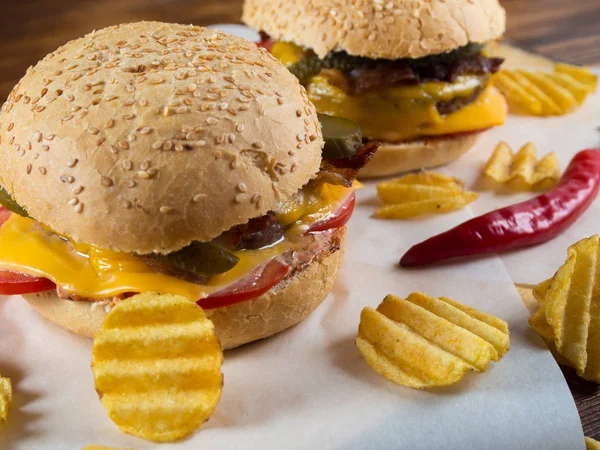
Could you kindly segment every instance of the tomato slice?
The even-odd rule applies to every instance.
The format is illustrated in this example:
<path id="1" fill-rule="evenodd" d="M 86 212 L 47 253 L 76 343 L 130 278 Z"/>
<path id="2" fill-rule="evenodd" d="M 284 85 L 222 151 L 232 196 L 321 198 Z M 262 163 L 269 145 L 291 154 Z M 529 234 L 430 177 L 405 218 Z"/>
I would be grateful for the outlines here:
<path id="1" fill-rule="evenodd" d="M 8 219 L 12 213 L 11 211 L 0 205 L 0 226 L 2 226 L 7 219 L 8 221 Z"/>
<path id="2" fill-rule="evenodd" d="M 264 48 L 270 53 L 275 42 L 275 41 L 269 38 L 265 38 L 255 44 L 259 47 L 263 47 Z"/>
<path id="3" fill-rule="evenodd" d="M 3 270 L 0 270 L 0 294 L 5 295 L 11 295 L 26 294 L 47 291 L 55 288 L 55 284 L 51 281 L 45 278 L 32 276 L 15 272 Z"/>
<path id="4" fill-rule="evenodd" d="M 352 192 L 342 204 L 335 213 L 326 219 L 314 223 L 309 227 L 308 232 L 315 232 L 324 231 L 335 228 L 339 228 L 345 225 L 349 220 L 353 212 L 355 205 L 355 198 L 356 200 L 355 192 Z"/>
<path id="5" fill-rule="evenodd" d="M 197 302 L 203 309 L 212 309 L 227 306 L 258 297 L 268 291 L 280 281 L 288 274 L 290 267 L 283 263 L 277 260 L 272 260 L 262 268 L 262 270 L 256 272 L 250 277 L 242 280 Z"/>
<path id="6" fill-rule="evenodd" d="M 45 278 L 32 276 L 16 272 L 4 270 L 0 270 L 0 295 L 12 295 L 33 293 L 47 291 L 55 288 L 55 284 L 51 281 Z M 0 227 L 9 218 L 12 213 L 5 208 L 0 206 Z"/>

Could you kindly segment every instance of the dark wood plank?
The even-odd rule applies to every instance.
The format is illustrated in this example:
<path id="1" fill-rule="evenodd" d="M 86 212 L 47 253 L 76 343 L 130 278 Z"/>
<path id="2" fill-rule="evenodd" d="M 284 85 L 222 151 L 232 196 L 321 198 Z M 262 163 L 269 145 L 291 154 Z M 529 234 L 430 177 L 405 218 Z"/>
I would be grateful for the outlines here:
<path id="1" fill-rule="evenodd" d="M 117 23 L 141 20 L 155 20 L 201 24 L 239 22 L 243 0 L 3 0 L 0 19 L 0 99 L 5 99 L 9 91 L 28 67 L 63 43 L 93 30 Z M 507 37 L 515 44 L 553 58 L 577 64 L 600 64 L 600 0 L 501 0 L 508 13 Z M 586 434 L 600 440 L 600 393 L 595 385 L 581 381 L 570 369 L 565 369 L 564 373 L 575 398 Z"/>

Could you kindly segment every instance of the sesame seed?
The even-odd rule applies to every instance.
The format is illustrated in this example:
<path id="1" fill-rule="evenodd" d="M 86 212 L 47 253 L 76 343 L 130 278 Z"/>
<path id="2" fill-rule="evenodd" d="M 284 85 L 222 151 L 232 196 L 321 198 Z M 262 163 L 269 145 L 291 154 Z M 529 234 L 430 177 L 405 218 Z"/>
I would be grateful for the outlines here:
<path id="1" fill-rule="evenodd" d="M 163 145 L 163 150 L 167 150 L 165 151 L 172 150 L 170 149 L 174 146 L 173 145 L 171 141 L 165 141 Z"/>
<path id="2" fill-rule="evenodd" d="M 206 194 L 196 194 L 193 198 L 193 202 L 198 203 L 206 197 Z"/>
<path id="3" fill-rule="evenodd" d="M 47 151 L 49 150 L 49 146 L 47 145 L 42 145 L 42 149 L 43 151 Z"/>
<path id="4" fill-rule="evenodd" d="M 137 172 L 137 176 L 142 179 L 148 179 L 150 178 L 150 174 L 146 171 L 141 170 Z"/>
<path id="5" fill-rule="evenodd" d="M 210 117 L 208 119 L 207 117 L 206 123 L 210 125 L 214 125 L 218 123 L 218 120 L 216 118 Z"/>
<path id="6" fill-rule="evenodd" d="M 127 120 L 131 120 L 137 116 L 134 114 L 125 114 L 127 115 L 123 115 L 123 119 Z"/>
<path id="7" fill-rule="evenodd" d="M 102 185 L 109 187 L 113 185 L 113 180 L 110 178 L 106 176 L 102 176 L 101 181 Z"/>
<path id="8" fill-rule="evenodd" d="M 37 131 L 33 136 L 33 140 L 36 142 L 41 142 L 42 136 L 41 132 Z"/>
<path id="9" fill-rule="evenodd" d="M 104 144 L 105 138 L 103 137 L 99 137 L 98 139 L 97 137 L 95 144 L 96 142 L 96 146 L 98 146 L 102 145 L 103 142 Z"/>
<path id="10" fill-rule="evenodd" d="M 129 149 L 129 144 L 126 140 L 123 140 L 119 141 L 118 145 L 121 149 L 125 150 Z"/>
<path id="11" fill-rule="evenodd" d="M 81 213 L 83 210 L 83 203 L 78 203 L 79 204 L 75 205 L 74 210 L 76 213 Z"/>
<path id="12" fill-rule="evenodd" d="M 47 173 L 47 169 L 45 167 L 41 166 L 40 165 L 39 170 L 42 175 L 45 175 Z"/>
<path id="13" fill-rule="evenodd" d="M 163 145 L 163 141 L 157 141 L 152 144 L 152 148 L 156 150 L 160 149 Z"/>
<path id="14" fill-rule="evenodd" d="M 150 165 L 150 162 L 146 160 L 141 163 L 140 167 L 142 170 L 146 170 L 149 169 Z"/>
<path id="15" fill-rule="evenodd" d="M 66 164 L 68 168 L 72 168 L 73 167 L 77 164 L 78 160 L 79 159 L 75 158 L 67 161 L 67 164 Z"/>
<path id="16" fill-rule="evenodd" d="M 84 187 L 80 185 L 78 185 L 73 187 L 72 192 L 77 195 L 81 193 L 84 189 Z"/>
<path id="17" fill-rule="evenodd" d="M 133 163 L 129 160 L 126 159 L 122 161 L 122 167 L 127 170 L 132 170 L 133 166 Z"/>
<path id="18" fill-rule="evenodd" d="M 50 135 L 46 135 L 45 139 L 48 140 L 53 140 L 55 136 L 55 134 L 48 134 Z"/>
<path id="19" fill-rule="evenodd" d="M 123 200 L 121 203 L 122 206 L 126 209 L 130 209 L 132 207 L 132 203 L 131 202 L 127 200 Z"/>
<path id="20" fill-rule="evenodd" d="M 264 147 L 264 143 L 260 141 L 259 141 L 252 143 L 252 146 L 258 149 L 260 149 Z"/>
<path id="21" fill-rule="evenodd" d="M 181 152 L 185 150 L 184 149 L 183 145 L 179 142 L 178 141 L 175 145 L 175 149 L 177 152 Z"/>
<path id="22" fill-rule="evenodd" d="M 246 198 L 246 194 L 244 193 L 240 193 L 235 196 L 235 202 L 238 203 L 242 203 Z"/>
<path id="23" fill-rule="evenodd" d="M 172 208 L 167 206 L 161 206 L 159 209 L 160 212 L 163 213 L 168 213 L 172 211 Z"/>
<path id="24" fill-rule="evenodd" d="M 148 134 L 153 131 L 153 129 L 149 127 L 143 127 L 140 131 L 140 133 L 144 135 L 147 134 Z"/>
<path id="25" fill-rule="evenodd" d="M 32 168 L 32 164 L 28 163 L 30 164 L 27 164 L 26 169 L 26 173 L 29 174 L 31 173 Z"/>
<path id="26" fill-rule="evenodd" d="M 247 189 L 246 185 L 242 182 L 243 183 L 239 183 L 236 188 L 239 192 L 243 193 L 247 192 Z"/>
<path id="27" fill-rule="evenodd" d="M 71 198 L 68 202 L 68 204 L 69 204 L 73 206 L 78 204 L 79 203 L 79 199 L 76 197 Z"/>
<path id="28" fill-rule="evenodd" d="M 90 133 L 94 135 L 98 134 L 99 133 L 99 129 L 94 127 L 89 127 L 88 126 L 87 131 Z"/>
<path id="29" fill-rule="evenodd" d="M 134 188 L 136 186 L 136 182 L 133 180 L 127 180 L 125 183 L 125 185 L 129 188 Z"/>
<path id="30" fill-rule="evenodd" d="M 109 119 L 105 124 L 105 127 L 110 129 L 111 128 L 113 127 L 115 123 L 113 119 Z"/>

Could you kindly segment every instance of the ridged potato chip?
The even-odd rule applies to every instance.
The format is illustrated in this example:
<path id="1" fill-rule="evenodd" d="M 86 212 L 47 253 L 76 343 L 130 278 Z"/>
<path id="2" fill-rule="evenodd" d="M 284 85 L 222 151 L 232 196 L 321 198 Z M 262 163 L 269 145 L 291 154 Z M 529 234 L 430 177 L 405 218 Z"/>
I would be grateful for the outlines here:
<path id="1" fill-rule="evenodd" d="M 600 450 L 600 442 L 588 437 L 585 437 L 586 449 L 587 450 Z"/>
<path id="2" fill-rule="evenodd" d="M 452 177 L 427 171 L 423 171 L 415 174 L 410 174 L 394 180 L 382 182 L 377 185 L 378 195 L 386 205 L 376 210 L 376 216 L 380 218 L 408 218 L 417 216 L 421 214 L 448 211 L 458 209 L 475 200 L 479 195 L 472 192 L 464 191 L 464 183 Z"/>
<path id="3" fill-rule="evenodd" d="M 12 398 L 12 385 L 10 379 L 0 376 L 0 422 L 5 422 L 7 419 L 9 411 L 11 406 Z"/>
<path id="4" fill-rule="evenodd" d="M 584 67 L 577 66 L 564 63 L 557 63 L 555 67 L 555 72 L 565 74 L 587 86 L 590 92 L 592 93 L 596 92 L 598 79 L 597 75 L 588 69 Z"/>
<path id="5" fill-rule="evenodd" d="M 212 323 L 195 303 L 179 296 L 144 293 L 132 297 L 118 304 L 108 315 L 94 340 L 92 366 L 96 388 L 102 403 L 112 421 L 123 431 L 148 440 L 166 442 L 178 440 L 190 434 L 211 416 L 220 398 L 223 380 L 221 370 L 223 355 Z"/>
<path id="6" fill-rule="evenodd" d="M 515 70 L 503 69 L 493 76 L 493 84 L 500 90 L 507 100 L 511 111 L 518 114 L 544 116 L 555 115 L 562 115 L 572 111 L 583 103 L 588 95 L 596 91 L 597 78 L 594 73 L 585 68 L 564 64 L 557 64 L 553 72 Z"/>
<path id="7" fill-rule="evenodd" d="M 536 150 L 532 143 L 526 143 L 515 155 L 509 146 L 504 142 L 500 142 L 496 147 L 484 169 L 485 176 L 501 183 L 513 182 L 522 183 L 529 187 L 535 186 L 549 181 L 554 182 L 560 178 L 560 168 L 557 156 L 552 152 L 545 155 L 542 159 L 538 161 Z"/>
<path id="8" fill-rule="evenodd" d="M 540 303 L 540 309 L 530 317 L 529 323 L 535 331 L 547 340 L 553 343 L 556 352 L 585 379 L 600 383 L 600 239 L 595 235 L 589 238 L 584 239 L 569 247 L 567 260 L 558 270 L 552 279 L 544 281 L 534 289 L 534 295 Z"/>
<path id="9" fill-rule="evenodd" d="M 412 293 L 405 300 L 389 294 L 375 310 L 368 307 L 363 309 L 356 344 L 369 365 L 378 373 L 394 383 L 417 389 L 449 385 L 458 382 L 467 371 L 484 371 L 491 361 L 497 361 L 509 350 L 509 334 L 506 322 L 448 298 L 434 298 L 421 293 Z"/>

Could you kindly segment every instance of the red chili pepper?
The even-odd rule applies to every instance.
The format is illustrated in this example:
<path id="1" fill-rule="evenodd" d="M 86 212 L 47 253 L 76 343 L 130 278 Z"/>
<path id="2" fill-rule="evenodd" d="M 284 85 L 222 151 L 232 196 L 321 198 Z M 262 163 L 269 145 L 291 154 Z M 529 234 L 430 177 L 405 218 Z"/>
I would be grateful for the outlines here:
<path id="1" fill-rule="evenodd" d="M 575 155 L 558 184 L 550 191 L 532 199 L 476 217 L 445 232 L 428 239 L 412 247 L 400 260 L 400 266 L 412 266 L 425 265 L 450 258 L 476 255 L 493 252 L 499 252 L 546 242 L 560 234 L 574 222 L 586 210 L 597 195 L 600 184 L 600 151 L 595 148 L 582 151 Z"/>

